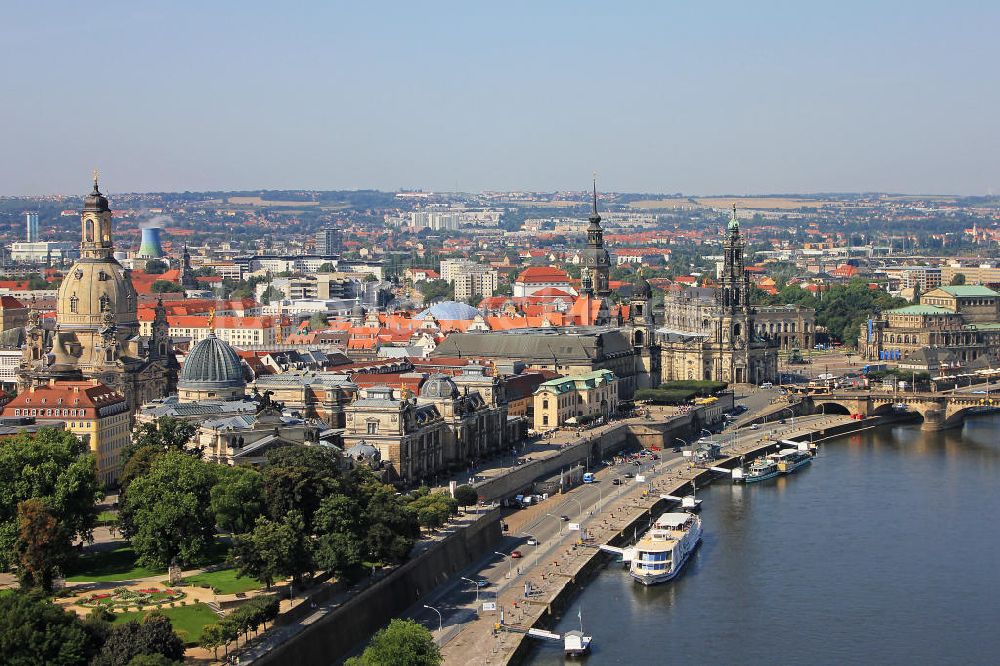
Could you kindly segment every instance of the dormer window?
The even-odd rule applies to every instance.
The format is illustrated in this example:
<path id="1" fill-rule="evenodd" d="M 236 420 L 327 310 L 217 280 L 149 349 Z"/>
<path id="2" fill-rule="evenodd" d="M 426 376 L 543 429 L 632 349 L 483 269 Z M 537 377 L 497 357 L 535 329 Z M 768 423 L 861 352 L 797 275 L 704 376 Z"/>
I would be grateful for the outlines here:
<path id="1" fill-rule="evenodd" d="M 98 279 L 101 281 L 105 281 L 109 279 L 109 275 L 104 271 L 103 270 L 98 272 Z"/>
<path id="2" fill-rule="evenodd" d="M 69 298 L 70 310 L 71 313 L 78 313 L 78 306 L 79 300 L 75 293 Z"/>

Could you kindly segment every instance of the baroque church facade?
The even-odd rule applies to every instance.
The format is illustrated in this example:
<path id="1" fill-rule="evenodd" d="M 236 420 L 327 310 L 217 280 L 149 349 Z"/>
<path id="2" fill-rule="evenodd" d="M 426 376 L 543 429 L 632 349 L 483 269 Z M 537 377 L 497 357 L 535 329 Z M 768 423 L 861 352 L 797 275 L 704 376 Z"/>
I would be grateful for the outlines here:
<path id="1" fill-rule="evenodd" d="M 67 273 L 58 290 L 55 328 L 51 331 L 42 326 L 39 313 L 32 308 L 29 313 L 18 383 L 20 389 L 47 384 L 53 379 L 60 380 L 95 379 L 125 396 L 132 415 L 145 402 L 166 396 L 176 391 L 178 367 L 169 333 L 165 308 L 158 304 L 150 336 L 139 336 L 138 297 L 128 272 L 113 256 L 112 215 L 107 198 L 100 191 L 95 177 L 93 190 L 85 199 L 81 220 L 81 256 Z"/>
<path id="2" fill-rule="evenodd" d="M 756 319 L 757 312 L 750 302 L 750 281 L 744 265 L 744 243 L 741 236 L 735 205 L 727 229 L 724 247 L 724 264 L 719 286 L 714 291 L 714 302 L 707 308 L 701 306 L 702 294 L 667 295 L 664 302 L 664 327 L 658 331 L 661 354 L 661 371 L 663 381 L 688 380 L 712 380 L 733 383 L 759 383 L 778 380 L 778 345 L 775 340 L 761 335 Z M 692 302 L 697 304 L 699 321 L 690 326 Z"/>

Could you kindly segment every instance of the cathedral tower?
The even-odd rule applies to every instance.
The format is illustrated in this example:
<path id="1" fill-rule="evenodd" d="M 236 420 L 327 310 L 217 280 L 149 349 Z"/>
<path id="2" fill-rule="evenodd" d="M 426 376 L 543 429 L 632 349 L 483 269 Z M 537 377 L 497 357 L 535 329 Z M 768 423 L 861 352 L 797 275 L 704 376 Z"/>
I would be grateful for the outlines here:
<path id="1" fill-rule="evenodd" d="M 583 253 L 583 264 L 590 272 L 592 278 L 594 291 L 599 297 L 607 297 L 610 293 L 609 281 L 610 269 L 610 255 L 604 246 L 603 237 L 603 230 L 600 224 L 601 218 L 597 211 L 596 178 L 593 185 L 592 211 L 589 220 L 589 225 L 587 230 L 588 244 Z"/>

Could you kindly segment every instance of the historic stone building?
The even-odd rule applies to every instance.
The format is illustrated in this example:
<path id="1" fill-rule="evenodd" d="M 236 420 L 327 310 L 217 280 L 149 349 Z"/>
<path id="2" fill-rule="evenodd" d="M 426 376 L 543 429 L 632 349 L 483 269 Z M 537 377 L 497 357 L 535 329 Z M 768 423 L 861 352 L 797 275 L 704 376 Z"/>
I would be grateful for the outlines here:
<path id="1" fill-rule="evenodd" d="M 859 351 L 866 360 L 897 360 L 916 369 L 920 367 L 934 373 L 940 370 L 959 368 L 1000 367 L 1000 294 L 986 287 L 963 285 L 940 287 L 921 295 L 921 303 L 887 311 L 862 325 L 859 338 Z"/>
<path id="2" fill-rule="evenodd" d="M 171 394 L 176 388 L 177 365 L 168 331 L 165 309 L 159 303 L 150 337 L 140 336 L 137 315 L 137 296 L 128 272 L 113 258 L 112 214 L 106 197 L 100 191 L 95 177 L 94 190 L 86 197 L 81 218 L 81 256 L 68 272 L 58 290 L 55 329 L 49 334 L 41 325 L 39 314 L 33 310 L 29 313 L 19 380 L 20 389 L 47 384 L 50 379 L 96 379 L 126 397 L 130 412 L 134 413 L 142 403 Z"/>
<path id="3" fill-rule="evenodd" d="M 758 383 L 777 380 L 777 339 L 762 336 L 756 323 L 757 311 L 750 302 L 750 281 L 744 266 L 744 243 L 740 234 L 739 223 L 734 206 L 724 245 L 724 264 L 718 289 L 691 288 L 678 294 L 666 294 L 664 305 L 664 326 L 658 330 L 661 353 L 661 376 L 663 381 L 678 380 L 712 380 L 733 383 Z"/>

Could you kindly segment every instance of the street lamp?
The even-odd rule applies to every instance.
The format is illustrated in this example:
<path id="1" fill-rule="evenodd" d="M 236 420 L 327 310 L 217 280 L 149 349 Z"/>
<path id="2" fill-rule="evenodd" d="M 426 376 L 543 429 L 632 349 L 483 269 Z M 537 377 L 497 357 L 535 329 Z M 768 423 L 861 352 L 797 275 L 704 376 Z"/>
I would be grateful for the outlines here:
<path id="1" fill-rule="evenodd" d="M 578 515 L 582 520 L 582 512 L 583 508 L 582 503 L 578 498 L 568 497 L 565 499 L 571 500 L 577 503 L 579 508 L 579 512 Z"/>
<path id="2" fill-rule="evenodd" d="M 494 551 L 494 555 L 495 554 L 499 555 L 507 561 L 508 561 L 508 573 L 507 577 L 510 578 L 512 573 L 512 561 L 507 554 L 498 551 Z"/>
<path id="3" fill-rule="evenodd" d="M 546 513 L 546 516 L 549 516 L 554 518 L 557 522 L 558 528 L 558 533 L 560 537 L 561 535 L 562 519 L 559 517 L 551 513 Z"/>
<path id="4" fill-rule="evenodd" d="M 425 604 L 423 606 L 424 608 L 432 610 L 438 614 L 439 618 L 439 632 L 441 632 L 443 628 L 443 616 L 439 610 L 431 606 Z"/>
<path id="5" fill-rule="evenodd" d="M 476 595 L 476 602 L 478 605 L 479 593 L 479 586 L 478 582 L 471 579 L 465 577 L 461 577 L 461 580 L 469 582 L 474 586 Z"/>

